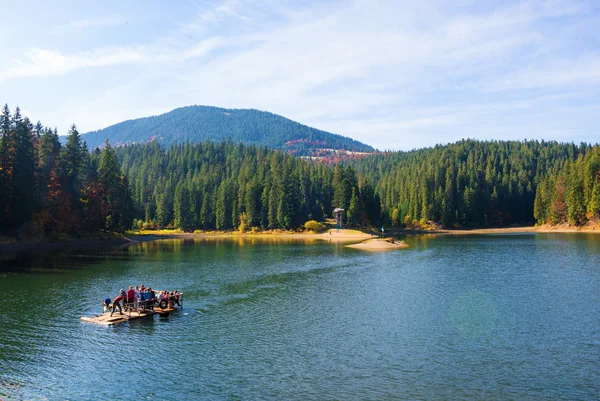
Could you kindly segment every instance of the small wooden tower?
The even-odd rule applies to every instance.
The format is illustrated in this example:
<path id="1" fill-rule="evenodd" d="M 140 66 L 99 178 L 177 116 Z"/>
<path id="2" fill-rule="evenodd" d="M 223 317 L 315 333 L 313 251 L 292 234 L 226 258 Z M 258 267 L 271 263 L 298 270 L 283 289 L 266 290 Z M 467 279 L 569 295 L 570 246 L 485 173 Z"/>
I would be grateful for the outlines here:
<path id="1" fill-rule="evenodd" d="M 339 228 L 343 228 L 343 224 L 345 216 L 345 210 L 341 208 L 335 208 L 333 212 L 335 214 L 336 222 L 336 226 Z"/>

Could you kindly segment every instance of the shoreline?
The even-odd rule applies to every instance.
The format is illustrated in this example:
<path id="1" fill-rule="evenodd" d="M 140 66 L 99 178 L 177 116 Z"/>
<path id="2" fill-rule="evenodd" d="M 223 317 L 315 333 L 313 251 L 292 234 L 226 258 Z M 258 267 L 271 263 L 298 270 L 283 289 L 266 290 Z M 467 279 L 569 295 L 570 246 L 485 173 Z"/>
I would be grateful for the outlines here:
<path id="1" fill-rule="evenodd" d="M 337 240 L 342 239 L 357 239 L 372 238 L 373 235 L 360 230 L 348 229 L 342 229 L 340 230 L 332 229 L 321 233 L 307 232 L 279 231 L 275 231 L 247 232 L 243 233 L 232 231 L 213 231 L 196 233 L 178 232 L 165 232 L 155 233 L 151 231 L 146 234 L 142 233 L 130 234 L 129 237 L 136 238 L 145 238 L 148 236 L 161 237 L 157 239 L 176 238 L 211 238 L 215 237 L 226 238 L 258 238 L 262 237 L 267 238 L 297 238 L 320 239 L 333 239 Z"/>
<path id="2" fill-rule="evenodd" d="M 91 238 L 82 238 L 63 241 L 19 241 L 0 243 L 0 253 L 13 256 L 21 254 L 68 251 L 73 250 L 91 250 L 126 246 L 137 243 L 166 239 L 183 238 L 266 238 L 289 239 L 317 239 L 338 242 L 351 242 L 377 238 L 378 235 L 358 230 L 346 229 L 331 229 L 323 233 L 279 231 L 270 231 L 241 233 L 232 231 L 226 232 L 219 232 L 215 231 L 195 233 L 161 231 L 153 232 L 129 234 L 122 236 L 111 236 Z M 531 233 L 550 234 L 600 234 L 600 229 L 595 226 L 576 227 L 564 225 L 552 226 L 546 225 L 542 226 L 533 226 L 501 228 L 467 229 L 435 229 L 431 230 L 421 229 L 392 229 L 385 232 L 385 237 L 400 235 L 470 235 Z"/>

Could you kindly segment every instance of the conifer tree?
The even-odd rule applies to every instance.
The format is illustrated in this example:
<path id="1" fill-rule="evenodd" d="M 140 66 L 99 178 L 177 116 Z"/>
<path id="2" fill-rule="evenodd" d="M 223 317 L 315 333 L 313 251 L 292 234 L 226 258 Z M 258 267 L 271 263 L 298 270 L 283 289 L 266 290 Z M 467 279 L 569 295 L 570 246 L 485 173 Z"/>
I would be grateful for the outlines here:
<path id="1" fill-rule="evenodd" d="M 40 199 L 46 198 L 47 192 L 47 186 L 50 180 L 51 173 L 54 172 L 56 173 L 55 177 L 58 177 L 58 166 L 60 155 L 61 146 L 58 135 L 56 132 L 48 128 L 42 130 L 37 151 L 38 153 L 38 192 Z"/>
<path id="2" fill-rule="evenodd" d="M 361 221 L 361 212 L 360 208 L 359 199 L 355 189 L 353 189 L 346 215 L 347 217 L 347 223 L 353 226 L 359 225 Z"/>
<path id="3" fill-rule="evenodd" d="M 122 197 L 126 195 L 122 193 L 120 166 L 114 151 L 107 138 L 104 147 L 101 153 L 98 170 L 98 183 L 100 187 L 101 195 L 100 193 L 103 213 L 106 222 L 105 227 L 109 231 L 119 227 L 120 215 L 122 211 Z"/>
<path id="4" fill-rule="evenodd" d="M 76 215 L 81 213 L 85 204 L 81 202 L 80 198 L 81 192 L 85 187 L 84 176 L 84 167 L 87 155 L 84 150 L 80 135 L 75 124 L 73 124 L 68 132 L 65 144 L 61 149 L 60 164 L 60 176 L 63 181 L 62 187 L 69 196 L 71 204 L 71 208 Z"/>
<path id="5" fill-rule="evenodd" d="M 172 223 L 173 219 L 173 188 L 172 179 L 168 179 L 162 190 L 164 191 L 157 196 L 156 217 L 157 221 L 159 225 L 165 227 Z"/>
<path id="6" fill-rule="evenodd" d="M 190 196 L 187 187 L 183 182 L 179 182 L 176 188 L 174 202 L 174 223 L 176 228 L 180 228 L 184 230 L 190 230 L 192 227 L 192 215 L 190 212 Z"/>
<path id="7" fill-rule="evenodd" d="M 0 115 L 0 227 L 4 227 L 7 225 L 8 209 L 8 203 L 10 191 L 9 160 L 9 137 L 11 130 L 11 115 L 7 104 L 5 104 Z"/>
<path id="8" fill-rule="evenodd" d="M 596 220 L 600 219 L 600 170 L 597 174 L 597 178 L 595 183 L 593 184 L 592 191 L 589 204 L 587 209 L 589 214 L 591 218 Z"/>
<path id="9" fill-rule="evenodd" d="M 567 219 L 569 224 L 576 225 L 584 224 L 585 216 L 584 194 L 583 187 L 583 175 L 578 163 L 572 166 L 567 182 L 568 188 L 566 201 L 567 203 Z"/>
<path id="10" fill-rule="evenodd" d="M 18 106 L 13 117 L 14 135 L 9 137 L 12 143 L 8 142 L 13 154 L 11 170 L 11 181 L 12 187 L 10 191 L 9 210 L 13 227 L 18 227 L 27 222 L 31 221 L 35 207 L 35 191 L 36 185 L 34 172 L 35 162 L 34 148 L 32 134 L 33 127 L 28 118 L 22 118 Z"/>
<path id="11" fill-rule="evenodd" d="M 205 229 L 209 229 L 214 227 L 214 225 L 211 210 L 213 210 L 211 206 L 213 200 L 209 196 L 209 192 L 205 191 L 203 196 L 201 209 L 200 210 L 200 227 Z"/>
<path id="12" fill-rule="evenodd" d="M 566 187 L 564 179 L 560 177 L 557 182 L 555 188 L 553 200 L 551 208 L 552 208 L 552 223 L 562 223 L 566 221 L 567 217 L 566 191 Z"/>
<path id="13" fill-rule="evenodd" d="M 226 230 L 231 228 L 231 211 L 229 195 L 226 181 L 223 180 L 220 185 L 217 194 L 217 198 L 216 202 L 215 211 L 216 228 L 219 230 Z"/>

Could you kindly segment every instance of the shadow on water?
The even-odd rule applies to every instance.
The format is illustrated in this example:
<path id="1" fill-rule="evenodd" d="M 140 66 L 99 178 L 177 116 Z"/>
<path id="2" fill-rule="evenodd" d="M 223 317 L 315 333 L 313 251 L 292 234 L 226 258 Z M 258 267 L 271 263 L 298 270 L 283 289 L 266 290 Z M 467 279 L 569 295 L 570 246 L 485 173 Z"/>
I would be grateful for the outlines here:
<path id="1" fill-rule="evenodd" d="M 1 255 L 0 264 L 0 274 L 15 273 L 54 274 L 60 271 L 78 270 L 86 267 L 104 263 L 111 260 L 116 261 L 129 260 L 134 256 L 126 248 L 116 247 L 114 248 L 105 248 L 98 250 L 86 250 L 54 251 L 30 253 L 25 252 Z"/>

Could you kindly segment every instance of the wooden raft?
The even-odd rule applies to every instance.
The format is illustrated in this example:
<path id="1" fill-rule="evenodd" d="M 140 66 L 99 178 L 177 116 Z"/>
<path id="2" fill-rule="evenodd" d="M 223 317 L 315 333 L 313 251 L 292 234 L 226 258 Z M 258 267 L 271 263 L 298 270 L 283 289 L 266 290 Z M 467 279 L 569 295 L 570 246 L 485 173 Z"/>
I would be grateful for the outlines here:
<path id="1" fill-rule="evenodd" d="M 100 315 L 94 316 L 85 316 L 81 317 L 82 321 L 98 324 L 108 326 L 129 321 L 155 315 L 157 312 L 150 310 L 145 310 L 138 312 L 139 311 L 124 312 L 122 316 L 116 311 L 111 318 L 110 312 L 106 312 Z M 159 313 L 167 312 L 166 308 Z"/>
<path id="2" fill-rule="evenodd" d="M 171 312 L 179 309 L 169 305 L 168 307 L 163 309 L 156 307 L 155 310 L 146 309 L 138 311 L 131 311 L 123 312 L 122 316 L 116 311 L 111 318 L 110 311 L 105 312 L 100 315 L 94 316 L 84 316 L 80 318 L 82 321 L 92 323 L 109 326 L 155 315 L 164 316 L 168 316 Z"/>
<path id="3" fill-rule="evenodd" d="M 115 311 L 112 317 L 110 310 L 106 311 L 99 315 L 93 316 L 84 316 L 80 318 L 82 321 L 107 326 L 109 326 L 155 315 L 164 316 L 168 316 L 173 311 L 177 310 L 183 306 L 183 293 L 179 293 L 181 305 L 179 308 L 176 308 L 172 298 L 171 298 L 164 309 L 154 305 L 154 309 L 146 309 L 141 307 L 137 307 L 137 302 L 136 306 L 129 310 L 125 311 L 124 310 L 122 315 Z"/>

